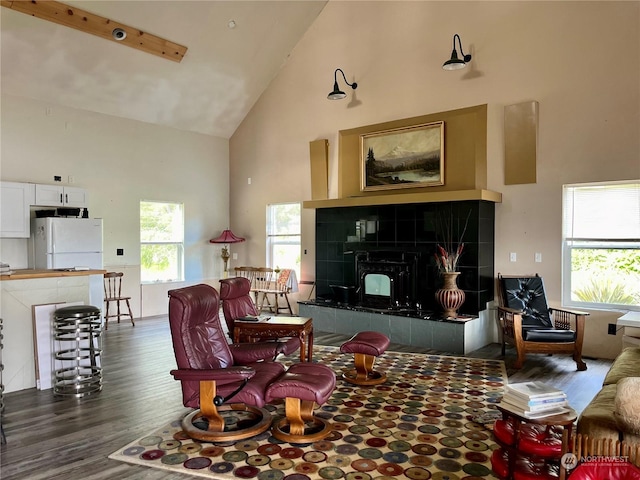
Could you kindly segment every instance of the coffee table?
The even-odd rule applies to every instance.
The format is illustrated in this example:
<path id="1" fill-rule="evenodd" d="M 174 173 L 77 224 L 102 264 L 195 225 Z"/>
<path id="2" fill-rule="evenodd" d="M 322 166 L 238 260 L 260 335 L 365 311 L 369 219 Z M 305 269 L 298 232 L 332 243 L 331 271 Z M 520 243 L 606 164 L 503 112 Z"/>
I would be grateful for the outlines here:
<path id="1" fill-rule="evenodd" d="M 233 340 L 235 343 L 239 342 L 241 337 L 247 337 L 251 341 L 255 341 L 261 338 L 271 338 L 298 337 L 300 344 L 300 362 L 311 362 L 313 353 L 313 327 L 312 318 L 306 317 L 296 317 L 274 316 L 256 321 L 243 321 L 237 318 L 234 323 Z"/>

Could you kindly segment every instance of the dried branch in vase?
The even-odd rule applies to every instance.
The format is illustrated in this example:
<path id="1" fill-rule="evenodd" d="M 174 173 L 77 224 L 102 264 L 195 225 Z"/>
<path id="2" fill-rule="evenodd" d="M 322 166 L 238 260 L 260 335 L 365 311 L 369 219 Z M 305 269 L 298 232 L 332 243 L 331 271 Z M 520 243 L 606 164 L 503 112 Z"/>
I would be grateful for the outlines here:
<path id="1" fill-rule="evenodd" d="M 471 212 L 470 210 L 466 218 L 462 231 L 460 233 L 459 222 L 456 222 L 456 235 L 458 239 L 454 240 L 454 221 L 453 214 L 449 214 L 449 218 L 441 219 L 440 223 L 442 234 L 444 237 L 442 242 L 437 244 L 437 250 L 434 255 L 438 268 L 441 273 L 446 272 L 456 272 L 460 258 L 463 252 L 464 248 L 463 238 L 466 231 Z"/>

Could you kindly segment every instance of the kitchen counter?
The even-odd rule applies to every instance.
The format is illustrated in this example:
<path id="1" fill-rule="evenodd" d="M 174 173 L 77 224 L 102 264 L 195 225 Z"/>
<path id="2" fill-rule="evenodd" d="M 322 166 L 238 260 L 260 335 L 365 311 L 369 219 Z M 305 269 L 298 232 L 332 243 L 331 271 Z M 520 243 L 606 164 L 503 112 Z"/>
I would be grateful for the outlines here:
<path id="1" fill-rule="evenodd" d="M 103 275 L 107 270 L 71 270 L 49 269 L 18 269 L 12 271 L 11 275 L 0 275 L 0 281 L 17 280 L 41 278 L 67 277 L 74 276 Z"/>

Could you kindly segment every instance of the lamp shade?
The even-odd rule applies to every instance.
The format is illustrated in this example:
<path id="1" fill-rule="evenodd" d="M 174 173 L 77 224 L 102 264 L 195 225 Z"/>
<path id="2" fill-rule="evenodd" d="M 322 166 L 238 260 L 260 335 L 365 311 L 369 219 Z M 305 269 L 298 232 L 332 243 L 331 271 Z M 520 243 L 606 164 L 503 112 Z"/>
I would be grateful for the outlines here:
<path id="1" fill-rule="evenodd" d="M 346 84 L 351 87 L 355 90 L 358 86 L 356 82 L 350 83 L 346 80 L 346 77 L 342 69 L 339 68 L 334 71 L 334 86 L 332 91 L 328 94 L 327 98 L 331 100 L 337 100 L 342 99 L 346 97 L 346 93 L 340 90 L 337 79 L 337 73 L 339 72 L 341 73 Z"/>
<path id="2" fill-rule="evenodd" d="M 455 70 L 463 68 L 467 65 L 464 60 L 458 58 L 456 49 L 454 49 L 451 54 L 451 58 L 443 64 L 443 70 Z"/>
<path id="3" fill-rule="evenodd" d="M 472 56 L 469 54 L 464 54 L 460 37 L 458 34 L 454 34 L 453 41 L 453 47 L 450 60 L 445 61 L 442 68 L 445 70 L 456 70 L 464 68 L 469 61 L 470 63 Z M 458 46 L 459 46 L 462 57 L 463 58 L 459 58 L 457 53 L 456 46 L 456 38 L 458 41 Z"/>
<path id="4" fill-rule="evenodd" d="M 222 243 L 227 244 L 244 242 L 246 238 L 239 237 L 234 234 L 231 230 L 227 229 L 221 233 L 221 235 L 216 238 L 211 239 L 209 243 Z"/>
<path id="5" fill-rule="evenodd" d="M 345 92 L 341 91 L 339 88 L 337 81 L 334 84 L 333 92 L 329 93 L 327 98 L 332 100 L 336 100 L 345 98 L 346 96 Z"/>

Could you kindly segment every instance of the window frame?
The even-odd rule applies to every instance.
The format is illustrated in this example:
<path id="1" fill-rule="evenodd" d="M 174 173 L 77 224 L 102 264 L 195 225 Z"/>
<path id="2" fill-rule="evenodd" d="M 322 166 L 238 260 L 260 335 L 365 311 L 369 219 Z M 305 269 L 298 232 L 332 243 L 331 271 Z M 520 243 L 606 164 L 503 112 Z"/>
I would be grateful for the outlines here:
<path id="1" fill-rule="evenodd" d="M 300 278 L 301 260 L 299 264 L 290 265 L 274 265 L 274 257 L 273 252 L 275 247 L 279 245 L 297 245 L 299 249 L 299 256 L 301 259 L 302 244 L 301 240 L 302 220 L 302 206 L 300 202 L 284 202 L 280 203 L 267 204 L 266 215 L 266 262 L 267 266 L 274 269 L 278 267 L 283 268 L 291 268 L 295 270 L 298 278 Z M 297 205 L 299 210 L 299 229 L 298 233 L 275 234 L 271 232 L 273 225 L 273 216 L 275 212 L 274 208 L 287 205 Z M 295 237 L 299 240 L 297 242 L 286 240 L 276 241 L 278 237 Z"/>
<path id="2" fill-rule="evenodd" d="M 185 280 L 184 267 L 184 254 L 185 250 L 184 246 L 185 232 L 184 226 L 185 216 L 185 211 L 184 204 L 180 202 L 148 200 L 140 200 L 139 209 L 141 209 L 143 203 L 174 205 L 179 207 L 182 216 L 181 235 L 181 241 L 144 241 L 142 238 L 142 216 L 140 216 L 140 274 L 141 284 L 156 284 L 182 282 Z M 176 245 L 176 255 L 178 278 L 172 279 L 143 280 L 142 249 L 146 245 Z"/>
<path id="3" fill-rule="evenodd" d="M 569 235 L 569 215 L 568 208 L 568 197 L 574 190 L 582 188 L 611 187 L 628 185 L 635 186 L 636 192 L 640 200 L 640 181 L 634 180 L 625 181 L 599 182 L 563 185 L 562 198 L 562 305 L 568 307 L 575 307 L 583 309 L 610 311 L 640 311 L 640 304 L 620 304 L 596 302 L 590 302 L 572 299 L 573 288 L 572 283 L 572 251 L 582 249 L 597 250 L 601 249 L 606 250 L 640 250 L 640 238 L 611 238 L 583 237 Z"/>

